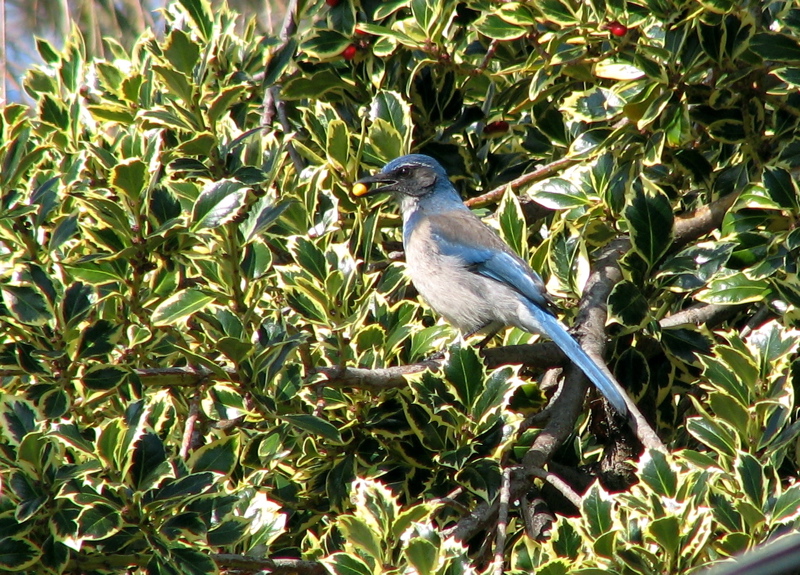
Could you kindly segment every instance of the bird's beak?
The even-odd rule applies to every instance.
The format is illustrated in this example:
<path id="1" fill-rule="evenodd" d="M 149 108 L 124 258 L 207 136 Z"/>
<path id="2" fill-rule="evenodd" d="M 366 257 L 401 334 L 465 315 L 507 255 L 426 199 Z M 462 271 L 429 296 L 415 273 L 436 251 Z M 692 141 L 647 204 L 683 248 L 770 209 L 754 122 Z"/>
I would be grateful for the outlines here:
<path id="1" fill-rule="evenodd" d="M 363 178 L 359 180 L 353 185 L 352 194 L 357 197 L 378 194 L 378 193 L 394 191 L 393 187 L 397 182 L 396 180 L 387 176 L 386 174 L 379 173 L 374 175 Z M 380 186 L 370 189 L 370 184 L 385 184 Z"/>

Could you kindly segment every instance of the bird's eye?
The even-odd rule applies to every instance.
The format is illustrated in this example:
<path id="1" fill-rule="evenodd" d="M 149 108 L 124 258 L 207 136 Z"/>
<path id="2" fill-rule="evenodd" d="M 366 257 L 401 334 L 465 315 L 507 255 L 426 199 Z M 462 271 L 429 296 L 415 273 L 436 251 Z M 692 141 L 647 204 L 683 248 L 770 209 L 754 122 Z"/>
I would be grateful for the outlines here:
<path id="1" fill-rule="evenodd" d="M 409 175 L 410 174 L 410 170 L 408 167 L 404 166 L 400 168 L 399 168 L 397 172 L 399 176 L 403 176 L 404 177 Z"/>

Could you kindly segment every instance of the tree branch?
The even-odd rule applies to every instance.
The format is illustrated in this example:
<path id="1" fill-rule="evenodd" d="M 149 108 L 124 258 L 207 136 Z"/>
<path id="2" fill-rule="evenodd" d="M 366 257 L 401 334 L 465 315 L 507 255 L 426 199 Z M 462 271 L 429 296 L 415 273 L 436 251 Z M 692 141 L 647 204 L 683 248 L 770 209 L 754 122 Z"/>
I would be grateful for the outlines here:
<path id="1" fill-rule="evenodd" d="M 532 467 L 526 470 L 533 476 L 537 477 L 546 481 L 556 489 L 579 510 L 582 502 L 581 496 L 572 489 L 568 484 L 555 474 L 540 468 Z"/>
<path id="2" fill-rule="evenodd" d="M 213 554 L 212 558 L 219 567 L 229 570 L 256 571 L 265 571 L 271 575 L 327 575 L 328 572 L 320 562 L 288 558 L 270 559 L 231 554 Z"/>
<path id="3" fill-rule="evenodd" d="M 511 468 L 504 468 L 502 475 L 501 486 L 499 496 L 499 507 L 498 520 L 496 529 L 495 550 L 492 572 L 493 575 L 503 575 L 504 571 L 504 561 L 508 522 L 508 511 L 510 499 Z"/>
<path id="4" fill-rule="evenodd" d="M 324 575 L 328 573 L 322 564 L 317 562 L 291 558 L 282 558 L 272 559 L 230 554 L 210 554 L 211 559 L 220 567 L 226 570 L 248 571 L 252 572 L 265 571 L 271 575 Z M 83 555 L 79 554 L 70 561 L 67 568 L 67 572 L 82 572 L 100 570 L 123 572 L 132 567 L 145 567 L 152 558 L 149 553 L 143 553 L 123 555 L 101 555 L 97 554 Z"/>
<path id="5" fill-rule="evenodd" d="M 577 159 L 569 157 L 564 157 L 538 168 L 492 190 L 481 195 L 469 199 L 464 203 L 470 207 L 482 206 L 490 203 L 497 202 L 505 192 L 506 188 L 510 188 L 514 190 L 529 183 L 545 179 L 562 171 L 567 168 L 583 161 L 583 159 Z"/>
<path id="6" fill-rule="evenodd" d="M 709 233 L 720 226 L 725 215 L 738 198 L 741 192 L 737 191 L 717 199 L 708 205 L 689 213 L 676 217 L 673 230 L 674 234 L 673 249 L 678 249 L 692 241 Z"/>

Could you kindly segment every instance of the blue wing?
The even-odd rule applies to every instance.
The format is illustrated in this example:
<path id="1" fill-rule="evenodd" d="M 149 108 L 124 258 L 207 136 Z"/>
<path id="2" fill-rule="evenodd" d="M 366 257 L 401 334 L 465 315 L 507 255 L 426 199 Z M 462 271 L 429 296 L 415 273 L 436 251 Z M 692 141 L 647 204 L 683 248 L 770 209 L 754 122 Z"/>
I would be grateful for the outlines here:
<path id="1" fill-rule="evenodd" d="M 521 294 L 538 306 L 546 310 L 551 303 L 541 277 L 526 263 L 509 248 L 494 232 L 469 212 L 459 211 L 430 216 L 431 231 L 442 254 L 459 258 L 474 272 L 505 284 Z"/>

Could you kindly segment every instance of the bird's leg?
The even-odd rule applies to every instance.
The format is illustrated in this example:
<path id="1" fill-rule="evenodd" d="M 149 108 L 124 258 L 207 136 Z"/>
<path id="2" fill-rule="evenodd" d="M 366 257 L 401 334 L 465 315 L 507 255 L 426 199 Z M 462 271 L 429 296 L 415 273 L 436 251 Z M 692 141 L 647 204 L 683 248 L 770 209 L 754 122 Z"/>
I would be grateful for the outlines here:
<path id="1" fill-rule="evenodd" d="M 502 328 L 502 326 L 496 326 L 491 328 L 485 337 L 478 343 L 476 347 L 481 351 Z M 482 331 L 488 327 L 494 324 L 494 322 L 490 321 L 464 335 L 465 340 L 474 335 Z"/>

